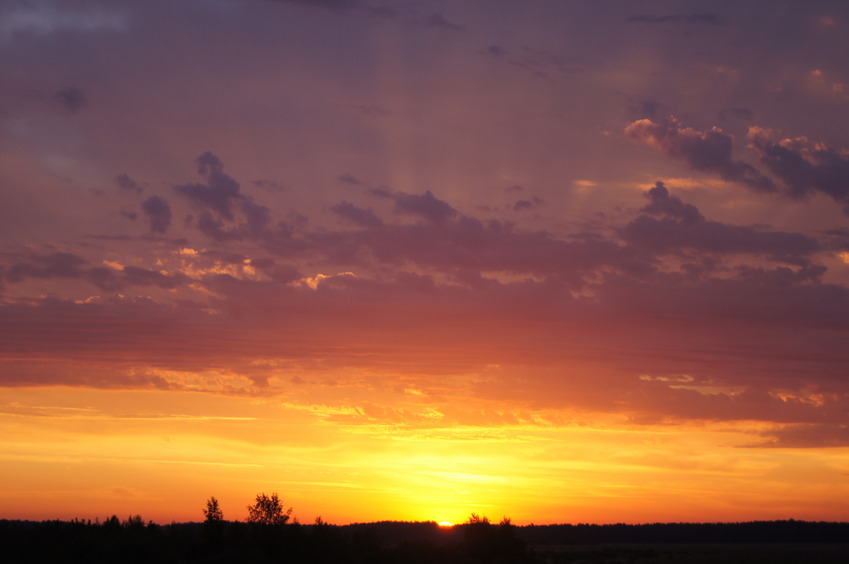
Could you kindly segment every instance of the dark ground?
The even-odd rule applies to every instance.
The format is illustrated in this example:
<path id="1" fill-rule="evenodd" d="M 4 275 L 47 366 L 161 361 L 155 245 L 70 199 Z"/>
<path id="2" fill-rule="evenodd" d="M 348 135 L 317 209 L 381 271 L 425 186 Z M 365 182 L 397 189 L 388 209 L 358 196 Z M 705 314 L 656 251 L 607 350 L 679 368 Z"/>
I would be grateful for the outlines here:
<path id="1" fill-rule="evenodd" d="M 554 564 L 736 564 L 849 564 L 849 544 L 759 544 L 735 543 L 731 544 L 664 544 L 557 546 L 537 546 L 531 547 L 536 562 Z"/>
<path id="2" fill-rule="evenodd" d="M 227 521 L 162 525 L 144 523 L 138 515 L 122 522 L 114 516 L 103 522 L 78 521 L 51 521 L 39 522 L 0 520 L 0 562 L 11 564 L 51 562 L 74 563 L 239 563 L 346 564 L 520 564 L 524 563 L 577 564 L 802 564 L 849 564 L 849 523 L 818 523 L 794 521 L 712 524 L 585 525 L 518 526 L 477 522 L 444 529 L 431 522 L 408 523 L 390 522 L 344 525 L 262 525 Z"/>

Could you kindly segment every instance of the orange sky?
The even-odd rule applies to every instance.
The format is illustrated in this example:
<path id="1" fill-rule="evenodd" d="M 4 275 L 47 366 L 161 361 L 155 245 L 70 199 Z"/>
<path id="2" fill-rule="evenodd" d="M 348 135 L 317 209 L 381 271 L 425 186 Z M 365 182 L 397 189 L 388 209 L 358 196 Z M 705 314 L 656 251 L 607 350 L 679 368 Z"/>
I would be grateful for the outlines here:
<path id="1" fill-rule="evenodd" d="M 207 498 L 218 497 L 226 519 L 243 519 L 255 494 L 277 492 L 301 521 L 464 520 L 473 512 L 518 523 L 708 521 L 771 519 L 847 520 L 849 457 L 849 80 L 849 7 L 843 2 L 751 2 L 710 6 L 694 1 L 623 2 L 327 0 L 135 2 L 2 2 L 0 15 L 0 518 L 101 518 L 134 514 L 160 522 L 201 520 Z"/>
<path id="2" fill-rule="evenodd" d="M 3 451 L 4 511 L 17 518 L 89 518 L 136 513 L 160 522 L 201 520 L 205 499 L 216 495 L 229 519 L 244 519 L 254 493 L 277 491 L 303 523 L 318 517 L 338 523 L 391 519 L 463 522 L 471 512 L 498 518 L 509 515 L 516 523 L 587 522 L 704 521 L 795 518 L 837 520 L 844 518 L 845 473 L 849 460 L 847 449 L 759 449 L 741 448 L 762 425 L 757 422 L 640 425 L 636 428 L 622 416 L 545 409 L 506 414 L 514 421 L 494 421 L 505 414 L 488 401 L 466 403 L 467 424 L 448 423 L 440 408 L 410 389 L 385 393 L 398 412 L 389 420 L 369 413 L 375 406 L 329 389 L 316 404 L 293 398 L 229 397 L 205 393 L 158 391 L 102 391 L 59 387 L 50 389 L 16 388 L 5 394 Z"/>

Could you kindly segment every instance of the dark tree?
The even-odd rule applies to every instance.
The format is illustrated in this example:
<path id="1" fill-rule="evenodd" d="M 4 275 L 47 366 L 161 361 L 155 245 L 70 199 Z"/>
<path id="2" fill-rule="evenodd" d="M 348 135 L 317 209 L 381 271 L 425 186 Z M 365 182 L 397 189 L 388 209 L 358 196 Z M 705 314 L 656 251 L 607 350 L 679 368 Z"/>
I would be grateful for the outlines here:
<path id="1" fill-rule="evenodd" d="M 510 518 L 505 516 L 497 526 L 492 525 L 487 517 L 472 513 L 468 521 L 461 526 L 463 533 L 463 546 L 467 554 L 473 562 L 489 564 L 517 564 L 531 561 L 525 544 L 518 536 Z"/>
<path id="2" fill-rule="evenodd" d="M 206 522 L 211 523 L 219 522 L 223 520 L 223 514 L 218 501 L 213 495 L 206 503 L 206 507 L 203 511 Z"/>
<path id="3" fill-rule="evenodd" d="M 292 512 L 292 508 L 285 510 L 281 501 L 276 492 L 269 496 L 264 493 L 257 494 L 255 503 L 247 507 L 248 511 L 248 522 L 253 523 L 273 525 L 283 525 L 288 521 Z"/>

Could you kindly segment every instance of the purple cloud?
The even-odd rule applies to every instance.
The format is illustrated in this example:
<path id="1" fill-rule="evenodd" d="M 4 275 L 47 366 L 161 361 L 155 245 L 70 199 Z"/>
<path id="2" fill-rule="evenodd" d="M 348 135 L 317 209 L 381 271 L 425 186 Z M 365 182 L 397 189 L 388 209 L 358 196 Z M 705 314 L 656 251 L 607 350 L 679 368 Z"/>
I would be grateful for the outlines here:
<path id="1" fill-rule="evenodd" d="M 685 224 L 693 224 L 704 220 L 704 216 L 700 213 L 696 207 L 690 204 L 685 204 L 676 196 L 671 195 L 663 182 L 657 181 L 654 187 L 643 194 L 650 200 L 650 204 L 643 207 L 641 211 L 651 214 L 665 214 L 679 219 Z"/>
<path id="2" fill-rule="evenodd" d="M 820 143 L 815 143 L 804 137 L 782 140 L 778 142 L 773 141 L 769 132 L 760 128 L 754 127 L 749 130 L 748 139 L 760 157 L 761 162 L 789 188 L 791 197 L 804 198 L 819 192 L 830 196 L 836 201 L 844 205 L 844 213 L 849 214 L 849 157 L 846 152 Z"/>
<path id="3" fill-rule="evenodd" d="M 682 202 L 677 196 L 672 196 L 662 182 L 658 183 L 644 194 L 651 202 L 641 210 L 647 214 L 664 216 L 659 219 L 643 215 L 629 222 L 621 232 L 623 239 L 635 245 L 660 253 L 686 249 L 728 254 L 748 253 L 768 256 L 775 260 L 806 266 L 811 255 L 823 249 L 820 243 L 810 237 L 796 233 L 770 231 L 756 227 L 733 225 L 706 220 L 695 206 Z"/>
<path id="4" fill-rule="evenodd" d="M 372 228 L 383 226 L 383 221 L 375 214 L 371 208 L 367 209 L 360 208 L 346 201 L 344 201 L 339 204 L 332 206 L 331 211 L 361 227 Z"/>
<path id="5" fill-rule="evenodd" d="M 77 255 L 65 252 L 57 252 L 47 255 L 34 255 L 30 257 L 30 262 L 20 262 L 13 265 L 6 276 L 10 282 L 17 282 L 27 278 L 81 278 L 84 274 L 83 266 L 89 262 Z"/>
<path id="6" fill-rule="evenodd" d="M 72 86 L 58 91 L 54 93 L 54 100 L 67 110 L 70 113 L 76 113 L 87 106 L 87 98 L 81 89 Z"/>
<path id="7" fill-rule="evenodd" d="M 122 173 L 115 177 L 114 181 L 117 186 L 124 190 L 140 193 L 143 191 L 143 187 L 136 181 L 130 177 L 126 174 Z"/>
<path id="8" fill-rule="evenodd" d="M 189 184 L 174 186 L 174 191 L 187 198 L 194 206 L 203 210 L 198 221 L 198 228 L 209 237 L 218 240 L 230 238 L 259 238 L 265 235 L 270 222 L 270 210 L 265 206 L 256 203 L 251 197 L 241 193 L 239 183 L 224 172 L 223 162 L 211 152 L 206 152 L 197 159 L 197 171 L 207 184 Z M 236 212 L 240 212 L 245 221 L 231 229 L 225 228 L 225 221 L 230 222 L 236 221 Z M 209 213 L 214 212 L 217 218 Z"/>
<path id="9" fill-rule="evenodd" d="M 734 140 L 732 136 L 715 127 L 705 131 L 699 131 L 688 127 L 684 129 L 674 117 L 666 122 L 656 123 L 648 119 L 637 120 L 625 127 L 625 134 L 632 139 L 656 147 L 671 157 L 683 160 L 694 170 L 712 173 L 727 181 L 738 182 L 760 191 L 772 192 L 776 190 L 771 180 L 745 162 L 732 160 L 732 151 Z"/>
<path id="10" fill-rule="evenodd" d="M 212 210 L 222 217 L 228 220 L 234 220 L 233 207 L 240 197 L 240 185 L 231 177 L 223 173 L 223 162 L 212 153 L 206 152 L 197 159 L 197 171 L 205 179 L 208 184 L 190 184 L 175 186 L 174 190 L 185 197 L 198 207 Z"/>
<path id="11" fill-rule="evenodd" d="M 457 211 L 446 202 L 438 199 L 428 190 L 424 194 L 418 195 L 413 195 L 402 193 L 398 193 L 393 195 L 395 202 L 395 208 L 397 212 L 418 216 L 435 225 L 439 225 L 451 218 L 457 216 Z"/>
<path id="12" fill-rule="evenodd" d="M 141 206 L 148 219 L 151 232 L 158 233 L 165 233 L 168 229 L 170 225 L 172 216 L 171 208 L 167 201 L 160 197 L 156 196 L 152 196 L 143 202 Z"/>

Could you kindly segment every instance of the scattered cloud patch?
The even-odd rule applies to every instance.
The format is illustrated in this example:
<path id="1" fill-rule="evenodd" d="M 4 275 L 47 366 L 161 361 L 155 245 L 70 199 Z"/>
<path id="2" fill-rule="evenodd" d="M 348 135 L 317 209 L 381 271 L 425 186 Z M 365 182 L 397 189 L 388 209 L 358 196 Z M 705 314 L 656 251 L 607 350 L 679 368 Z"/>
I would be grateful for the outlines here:
<path id="1" fill-rule="evenodd" d="M 367 209 L 360 208 L 346 201 L 344 201 L 329 208 L 341 217 L 359 226 L 366 228 L 377 228 L 383 226 L 383 221 L 375 214 L 371 208 Z"/>
<path id="2" fill-rule="evenodd" d="M 361 185 L 363 183 L 359 179 L 352 175 L 348 173 L 344 173 L 338 177 L 338 181 L 342 183 L 357 186 Z"/>
<path id="3" fill-rule="evenodd" d="M 392 196 L 395 201 L 395 208 L 396 212 L 417 216 L 426 220 L 435 225 L 439 225 L 444 223 L 449 219 L 457 216 L 458 212 L 446 202 L 438 199 L 428 190 L 419 196 L 415 194 L 397 193 Z"/>
<path id="4" fill-rule="evenodd" d="M 263 236 L 270 223 L 270 210 L 265 206 L 256 203 L 251 197 L 240 192 L 240 185 L 230 176 L 224 173 L 224 166 L 222 161 L 212 153 L 206 152 L 197 159 L 197 171 L 204 180 L 205 184 L 196 183 L 174 186 L 174 191 L 183 196 L 197 208 L 202 210 L 197 221 L 197 227 L 210 238 L 218 240 L 249 237 L 254 238 Z M 237 212 L 245 221 L 229 229 L 226 224 L 235 222 Z"/>
<path id="5" fill-rule="evenodd" d="M 54 99 L 65 109 L 72 114 L 76 113 L 86 107 L 87 103 L 87 99 L 83 91 L 76 87 L 71 86 L 55 92 Z"/>
<path id="6" fill-rule="evenodd" d="M 704 131 L 700 131 L 687 127 L 683 127 L 674 117 L 664 122 L 655 122 L 648 119 L 637 120 L 625 127 L 625 134 L 631 139 L 658 148 L 668 156 L 683 160 L 694 170 L 716 174 L 724 180 L 741 183 L 749 187 L 760 191 L 771 192 L 777 190 L 772 181 L 747 163 L 732 158 L 734 138 L 717 127 Z"/>
<path id="7" fill-rule="evenodd" d="M 772 132 L 758 127 L 749 128 L 748 140 L 765 166 L 789 188 L 790 195 L 796 198 L 804 198 L 817 193 L 826 194 L 844 206 L 844 213 L 849 214 L 849 151 L 835 148 L 822 143 L 814 142 L 805 137 L 787 138 L 776 141 Z"/>
<path id="8" fill-rule="evenodd" d="M 158 196 L 151 196 L 141 204 L 142 209 L 148 219 L 151 232 L 163 234 L 167 231 L 171 223 L 172 214 L 170 206 L 166 200 Z"/>
<path id="9" fill-rule="evenodd" d="M 115 177 L 114 181 L 116 185 L 123 190 L 132 192 L 141 193 L 144 189 L 141 184 L 124 173 L 122 173 Z"/>
<path id="10" fill-rule="evenodd" d="M 518 200 L 515 202 L 512 208 L 514 212 L 524 211 L 533 209 L 543 204 L 543 200 L 537 197 L 532 198 L 534 199 L 528 200 L 526 199 Z"/>

